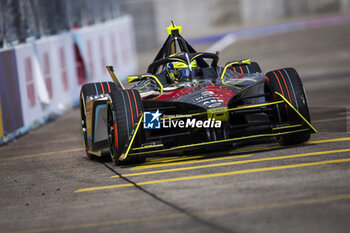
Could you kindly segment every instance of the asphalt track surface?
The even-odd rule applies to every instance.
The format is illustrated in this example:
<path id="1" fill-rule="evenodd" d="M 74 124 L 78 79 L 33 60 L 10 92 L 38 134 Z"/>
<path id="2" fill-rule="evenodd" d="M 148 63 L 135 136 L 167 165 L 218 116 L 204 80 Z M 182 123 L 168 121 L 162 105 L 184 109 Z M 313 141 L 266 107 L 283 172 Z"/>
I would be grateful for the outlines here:
<path id="1" fill-rule="evenodd" d="M 349 105 L 350 95 L 350 23 L 238 41 L 221 53 L 221 60 L 249 57 L 259 62 L 264 72 L 281 67 L 295 66 L 302 77 L 309 99 L 313 120 L 320 133 L 312 136 L 310 143 L 291 147 L 281 147 L 275 142 L 239 148 L 235 150 L 204 154 L 195 154 L 149 158 L 145 163 L 134 166 L 114 167 L 110 160 L 99 161 L 87 159 L 82 148 L 78 110 L 73 110 L 56 120 L 0 148 L 0 232 L 209 232 L 350 232 L 350 133 L 346 109 Z"/>

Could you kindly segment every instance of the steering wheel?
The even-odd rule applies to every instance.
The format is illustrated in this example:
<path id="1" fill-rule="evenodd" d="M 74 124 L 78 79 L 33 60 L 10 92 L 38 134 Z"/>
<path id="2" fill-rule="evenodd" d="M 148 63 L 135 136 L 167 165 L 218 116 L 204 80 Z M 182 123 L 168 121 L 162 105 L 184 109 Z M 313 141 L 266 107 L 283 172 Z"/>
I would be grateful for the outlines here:
<path id="1" fill-rule="evenodd" d="M 188 65 L 193 61 L 196 61 L 198 66 L 202 68 L 204 68 L 209 67 L 208 63 L 204 60 L 205 58 L 209 59 L 213 59 L 210 65 L 210 67 L 217 67 L 218 62 L 219 58 L 217 54 L 211 53 L 191 53 L 186 56 L 185 52 L 177 55 L 157 60 L 153 62 L 148 66 L 147 73 L 156 74 L 157 71 L 160 66 L 166 64 L 170 62 L 182 62 Z"/>

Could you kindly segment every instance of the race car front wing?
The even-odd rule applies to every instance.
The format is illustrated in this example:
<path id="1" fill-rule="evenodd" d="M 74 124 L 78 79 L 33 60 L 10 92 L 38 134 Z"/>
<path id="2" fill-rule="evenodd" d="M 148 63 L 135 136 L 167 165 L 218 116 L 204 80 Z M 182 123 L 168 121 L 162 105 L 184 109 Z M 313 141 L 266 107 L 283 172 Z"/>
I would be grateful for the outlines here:
<path id="1" fill-rule="evenodd" d="M 227 139 L 212 141 L 176 146 L 169 148 L 165 148 L 163 144 L 146 145 L 139 147 L 133 147 L 135 137 L 136 133 L 140 130 L 140 126 L 143 122 L 143 117 L 140 118 L 140 120 L 134 130 L 131 134 L 126 144 L 124 152 L 120 157 L 119 160 L 123 161 L 130 157 L 135 156 L 147 156 L 166 153 L 200 149 L 205 148 L 209 146 L 214 146 L 226 145 L 232 143 L 238 142 L 249 141 L 266 138 L 273 137 L 277 137 L 291 134 L 306 133 L 319 133 L 304 116 L 296 109 L 294 107 L 281 93 L 275 92 L 276 96 L 280 96 L 280 99 L 272 102 L 250 105 L 227 109 L 228 112 L 234 111 L 238 111 L 250 109 L 256 109 L 264 107 L 273 105 L 286 104 L 289 108 L 293 110 L 301 120 L 302 123 L 298 124 L 294 124 L 278 126 L 272 129 L 270 133 L 258 134 L 240 137 L 236 137 Z M 208 111 L 191 114 L 189 115 L 193 116 L 208 115 Z M 170 117 L 165 119 L 170 119 L 181 118 L 177 116 L 175 117 Z M 187 115 L 183 117 L 188 117 L 188 113 Z"/>

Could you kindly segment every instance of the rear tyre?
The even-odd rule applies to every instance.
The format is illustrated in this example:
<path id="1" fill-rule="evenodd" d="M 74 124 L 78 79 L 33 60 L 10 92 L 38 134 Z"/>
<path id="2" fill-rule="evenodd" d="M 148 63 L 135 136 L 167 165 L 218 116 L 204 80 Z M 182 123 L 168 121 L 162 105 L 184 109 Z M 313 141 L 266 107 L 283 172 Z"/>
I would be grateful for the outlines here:
<path id="1" fill-rule="evenodd" d="M 112 82 L 101 82 L 97 83 L 88 83 L 83 85 L 81 89 L 80 96 L 80 103 L 81 123 L 82 132 L 84 147 L 87 155 L 90 159 L 95 157 L 92 154 L 88 153 L 87 129 L 86 126 L 86 111 L 85 104 L 87 99 L 91 96 L 92 96 L 111 93 L 110 92 L 117 89 L 114 83 Z"/>
<path id="2" fill-rule="evenodd" d="M 281 94 L 302 114 L 304 118 L 310 122 L 310 116 L 309 112 L 307 99 L 305 91 L 303 87 L 302 82 L 297 72 L 294 68 L 286 68 L 268 72 L 266 75 L 266 83 L 267 91 L 271 93 L 272 102 L 276 97 L 273 92 L 277 92 Z M 300 134 L 281 136 L 277 138 L 279 143 L 282 145 L 293 145 L 303 143 L 310 139 L 310 133 L 300 133 Z M 283 122 L 291 122 L 294 124 L 302 124 L 304 123 L 296 113 L 286 105 L 287 106 L 279 107 L 280 120 Z"/>
<path id="3" fill-rule="evenodd" d="M 135 128 L 141 117 L 143 108 L 141 98 L 137 90 L 129 89 L 131 90 L 120 90 L 114 91 L 110 93 L 110 101 L 107 106 L 107 121 L 108 139 L 110 148 L 110 152 L 112 160 L 115 165 L 129 164 L 131 163 L 142 162 L 143 158 L 132 158 L 125 161 L 120 161 L 119 158 L 126 148 L 125 149 L 125 145 L 130 136 L 132 132 Z M 140 140 L 139 135 L 136 135 L 137 139 L 134 140 Z M 139 130 L 138 134 L 142 133 Z"/>
<path id="4" fill-rule="evenodd" d="M 252 62 L 248 65 L 243 65 L 245 64 L 237 65 L 233 65 L 232 68 L 234 72 L 237 72 L 243 74 L 249 74 L 262 73 L 260 66 L 256 62 Z"/>

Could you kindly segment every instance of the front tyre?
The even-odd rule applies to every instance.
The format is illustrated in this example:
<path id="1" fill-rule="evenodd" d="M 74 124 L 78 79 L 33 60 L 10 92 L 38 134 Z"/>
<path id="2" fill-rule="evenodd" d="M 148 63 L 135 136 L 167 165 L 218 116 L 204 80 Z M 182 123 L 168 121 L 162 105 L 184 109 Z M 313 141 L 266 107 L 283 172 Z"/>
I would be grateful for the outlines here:
<path id="1" fill-rule="evenodd" d="M 249 74 L 262 73 L 262 71 L 258 63 L 254 62 L 249 63 L 251 64 L 236 64 L 231 66 L 233 71 L 238 73 L 245 74 Z"/>
<path id="2" fill-rule="evenodd" d="M 273 92 L 277 92 L 283 95 L 303 116 L 307 121 L 311 122 L 306 94 L 301 80 L 297 72 L 294 68 L 286 68 L 268 72 L 266 75 L 266 85 L 267 89 L 266 91 L 271 93 L 271 100 L 272 102 L 276 97 Z M 298 134 L 281 136 L 277 138 L 279 143 L 282 145 L 293 145 L 303 143 L 310 139 L 310 133 L 300 133 Z M 302 124 L 304 123 L 296 113 L 292 109 L 287 106 L 283 106 L 282 108 L 279 108 L 280 120 L 283 122 L 290 122 L 294 124 Z"/>
<path id="3" fill-rule="evenodd" d="M 107 106 L 107 122 L 108 138 L 110 150 L 111 157 L 115 165 L 120 165 L 124 163 L 119 160 L 119 158 L 126 148 L 125 149 L 125 145 L 127 141 L 131 135 L 132 131 L 134 130 L 142 115 L 143 107 L 141 98 L 137 90 L 129 89 L 131 90 L 120 90 L 114 91 L 110 93 L 110 100 Z M 125 162 L 135 162 L 140 160 L 130 159 Z M 138 134 L 136 137 L 139 139 Z M 136 133 L 140 134 L 140 131 Z"/>
<path id="4" fill-rule="evenodd" d="M 83 140 L 85 150 L 87 155 L 89 159 L 94 158 L 92 154 L 88 153 L 88 144 L 87 135 L 86 114 L 86 109 L 85 104 L 89 97 L 103 94 L 107 94 L 117 89 L 114 83 L 112 82 L 101 82 L 97 83 L 88 83 L 83 85 L 81 89 L 80 96 L 80 107 L 81 121 L 81 125 Z"/>

